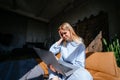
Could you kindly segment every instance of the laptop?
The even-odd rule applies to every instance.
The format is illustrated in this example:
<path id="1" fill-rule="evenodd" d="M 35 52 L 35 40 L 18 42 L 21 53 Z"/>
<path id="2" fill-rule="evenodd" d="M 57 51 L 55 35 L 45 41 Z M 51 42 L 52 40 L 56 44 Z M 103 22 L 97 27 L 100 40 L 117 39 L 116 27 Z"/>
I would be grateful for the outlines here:
<path id="1" fill-rule="evenodd" d="M 57 60 L 55 56 L 52 52 L 42 49 L 34 47 L 33 48 L 38 56 L 39 56 L 42 61 L 44 61 L 47 65 L 51 65 L 50 64 L 55 68 L 57 72 L 61 73 L 62 75 L 66 77 L 70 75 L 79 68 L 75 66 L 74 66 L 71 64 L 63 61 Z"/>

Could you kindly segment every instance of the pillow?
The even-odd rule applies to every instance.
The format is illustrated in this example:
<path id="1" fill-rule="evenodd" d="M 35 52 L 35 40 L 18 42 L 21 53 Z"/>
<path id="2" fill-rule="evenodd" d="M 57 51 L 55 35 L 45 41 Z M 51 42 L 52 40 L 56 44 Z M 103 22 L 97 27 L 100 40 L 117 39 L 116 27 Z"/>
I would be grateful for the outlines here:
<path id="1" fill-rule="evenodd" d="M 118 75 L 118 73 L 117 69 L 118 71 L 116 61 L 114 55 L 114 53 L 112 52 L 93 52 L 92 54 L 87 57 L 86 58 L 86 68 L 98 71 L 102 72 L 116 76 Z M 89 54 L 88 52 L 86 55 Z"/>

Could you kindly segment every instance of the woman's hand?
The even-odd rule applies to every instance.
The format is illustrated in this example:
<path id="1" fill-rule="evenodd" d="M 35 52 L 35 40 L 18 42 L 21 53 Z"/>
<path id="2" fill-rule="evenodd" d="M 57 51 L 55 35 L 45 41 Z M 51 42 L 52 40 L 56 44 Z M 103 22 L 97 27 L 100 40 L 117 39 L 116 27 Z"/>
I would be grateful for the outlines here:
<path id="1" fill-rule="evenodd" d="M 51 69 L 50 70 L 56 73 L 61 73 L 62 75 L 62 72 L 61 71 L 57 71 L 52 65 L 47 66 Z"/>
<path id="2" fill-rule="evenodd" d="M 58 31 L 60 38 L 63 39 L 63 38 L 60 31 Z"/>
<path id="3" fill-rule="evenodd" d="M 61 31 L 58 31 L 59 33 L 60 38 L 57 42 L 58 45 L 60 45 L 60 44 L 63 40 L 63 38 L 60 32 Z"/>
<path id="4" fill-rule="evenodd" d="M 51 71 L 56 72 L 56 69 L 51 65 L 47 66 L 49 67 Z"/>

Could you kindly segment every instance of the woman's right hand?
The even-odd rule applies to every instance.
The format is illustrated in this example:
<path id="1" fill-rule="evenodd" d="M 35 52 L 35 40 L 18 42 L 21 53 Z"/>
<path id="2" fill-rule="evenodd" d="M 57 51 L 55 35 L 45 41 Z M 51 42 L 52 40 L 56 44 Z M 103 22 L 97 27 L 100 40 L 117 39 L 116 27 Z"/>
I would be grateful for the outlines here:
<path id="1" fill-rule="evenodd" d="M 60 38 L 63 39 L 63 38 L 60 31 L 58 31 Z"/>
<path id="2" fill-rule="evenodd" d="M 63 40 L 63 38 L 60 31 L 58 31 L 60 38 L 57 42 L 59 46 L 60 44 Z"/>

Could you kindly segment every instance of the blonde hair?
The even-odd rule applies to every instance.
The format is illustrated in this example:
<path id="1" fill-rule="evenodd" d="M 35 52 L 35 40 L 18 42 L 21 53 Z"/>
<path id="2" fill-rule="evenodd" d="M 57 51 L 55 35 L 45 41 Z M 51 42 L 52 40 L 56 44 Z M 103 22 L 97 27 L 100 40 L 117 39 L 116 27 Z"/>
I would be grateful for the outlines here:
<path id="1" fill-rule="evenodd" d="M 59 28 L 58 27 L 58 31 L 63 30 L 69 30 L 70 31 L 71 39 L 79 44 L 80 43 L 82 43 L 82 38 L 79 37 L 75 32 L 73 28 L 69 23 L 65 22 L 66 23 L 61 24 Z"/>

